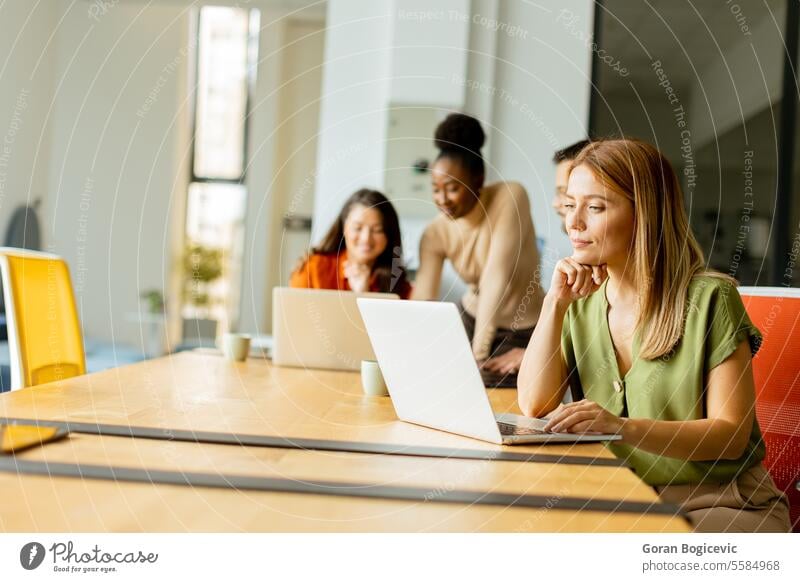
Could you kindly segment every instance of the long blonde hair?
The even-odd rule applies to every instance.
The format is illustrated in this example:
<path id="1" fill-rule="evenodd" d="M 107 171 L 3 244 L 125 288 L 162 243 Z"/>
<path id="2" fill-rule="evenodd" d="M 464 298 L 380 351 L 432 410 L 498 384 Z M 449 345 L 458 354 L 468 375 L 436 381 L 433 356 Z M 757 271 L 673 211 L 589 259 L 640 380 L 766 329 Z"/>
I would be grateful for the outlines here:
<path id="1" fill-rule="evenodd" d="M 726 275 L 706 269 L 703 253 L 690 227 L 678 179 L 669 161 L 652 145 L 635 139 L 610 139 L 590 142 L 579 154 L 572 164 L 573 168 L 585 164 L 606 187 L 627 197 L 634 206 L 633 275 L 640 289 L 637 329 L 642 331 L 639 358 L 654 359 L 668 354 L 682 337 L 684 318 L 687 309 L 689 284 L 696 275 L 705 274 L 734 281 Z"/>

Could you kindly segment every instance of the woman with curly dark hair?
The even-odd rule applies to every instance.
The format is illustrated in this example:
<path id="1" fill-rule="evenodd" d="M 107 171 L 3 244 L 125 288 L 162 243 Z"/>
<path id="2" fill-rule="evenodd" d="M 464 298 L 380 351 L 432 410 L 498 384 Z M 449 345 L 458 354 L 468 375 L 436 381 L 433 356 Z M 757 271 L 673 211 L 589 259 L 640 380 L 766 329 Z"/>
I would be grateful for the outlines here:
<path id="1" fill-rule="evenodd" d="M 463 114 L 451 114 L 437 127 L 434 141 L 440 152 L 431 169 L 433 201 L 442 213 L 425 229 L 420 246 L 420 267 L 415 282 L 414 299 L 438 299 L 444 260 L 449 259 L 460 277 L 470 287 L 461 300 L 462 318 L 471 340 L 474 356 L 488 371 L 515 374 L 538 317 L 544 295 L 538 281 L 539 258 L 528 197 L 523 186 L 515 182 L 501 182 L 485 185 L 485 166 L 481 151 L 486 136 L 478 120 Z"/>
<path id="2" fill-rule="evenodd" d="M 368 189 L 361 189 L 353 194 L 345 203 L 339 216 L 321 242 L 302 261 L 290 278 L 290 287 L 395 293 L 404 298 L 410 297 L 411 291 L 403 261 L 402 246 L 398 216 L 390 201 L 380 192 Z"/>

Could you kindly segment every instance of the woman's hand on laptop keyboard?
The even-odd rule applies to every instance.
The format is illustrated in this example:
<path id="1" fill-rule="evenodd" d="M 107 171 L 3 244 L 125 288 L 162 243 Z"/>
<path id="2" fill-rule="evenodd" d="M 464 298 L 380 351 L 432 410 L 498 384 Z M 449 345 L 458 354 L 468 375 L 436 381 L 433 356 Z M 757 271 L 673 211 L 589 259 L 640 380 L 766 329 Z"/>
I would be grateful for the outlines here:
<path id="1" fill-rule="evenodd" d="M 566 404 L 552 413 L 550 419 L 544 429 L 545 431 L 554 432 L 585 433 L 593 432 L 609 434 L 621 433 L 625 420 L 609 412 L 595 402 L 585 399 L 577 402 Z"/>

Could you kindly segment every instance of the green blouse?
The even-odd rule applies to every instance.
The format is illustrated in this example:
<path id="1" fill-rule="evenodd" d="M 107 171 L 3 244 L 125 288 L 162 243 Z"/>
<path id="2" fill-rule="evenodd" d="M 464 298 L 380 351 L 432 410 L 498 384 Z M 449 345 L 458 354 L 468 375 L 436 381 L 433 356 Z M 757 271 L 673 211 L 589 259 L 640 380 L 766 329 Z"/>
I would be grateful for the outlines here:
<path id="1" fill-rule="evenodd" d="M 639 333 L 633 337 L 633 364 L 623 379 L 620 375 L 608 324 L 607 280 L 592 296 L 573 302 L 564 319 L 561 341 L 572 389 L 617 415 L 623 417 L 678 421 L 706 418 L 705 383 L 708 372 L 729 357 L 741 342 L 747 338 L 754 356 L 761 342 L 761 334 L 748 317 L 738 291 L 729 281 L 701 274 L 691 282 L 683 337 L 669 354 L 653 360 L 638 359 Z M 650 485 L 682 484 L 708 482 L 726 483 L 764 458 L 766 449 L 756 420 L 745 452 L 737 460 L 689 461 L 654 454 L 622 444 L 612 443 L 608 445 L 615 455 L 627 461 L 641 478 Z"/>

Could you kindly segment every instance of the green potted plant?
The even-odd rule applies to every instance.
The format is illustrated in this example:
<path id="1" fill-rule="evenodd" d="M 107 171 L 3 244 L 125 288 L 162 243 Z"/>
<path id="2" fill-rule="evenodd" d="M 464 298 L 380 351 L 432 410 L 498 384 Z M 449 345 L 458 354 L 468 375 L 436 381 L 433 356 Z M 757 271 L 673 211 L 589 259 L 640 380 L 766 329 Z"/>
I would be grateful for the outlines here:
<path id="1" fill-rule="evenodd" d="M 216 335 L 217 322 L 210 317 L 212 308 L 216 302 L 211 292 L 211 285 L 223 275 L 223 249 L 207 246 L 193 242 L 188 244 L 183 258 L 184 278 L 184 305 L 191 307 L 191 317 L 183 319 L 183 333 L 184 341 L 195 343 L 211 345 Z"/>
<path id="2" fill-rule="evenodd" d="M 151 315 L 160 315 L 164 312 L 165 306 L 165 301 L 163 293 L 158 289 L 148 289 L 140 293 L 140 298 L 146 303 L 146 312 Z"/>
<path id="3" fill-rule="evenodd" d="M 165 337 L 164 328 L 166 320 L 165 312 L 166 306 L 164 295 L 160 289 L 153 288 L 142 291 L 140 295 L 143 305 L 136 317 L 136 321 L 142 326 L 144 341 L 144 350 L 147 358 L 159 357 L 165 353 Z"/>

